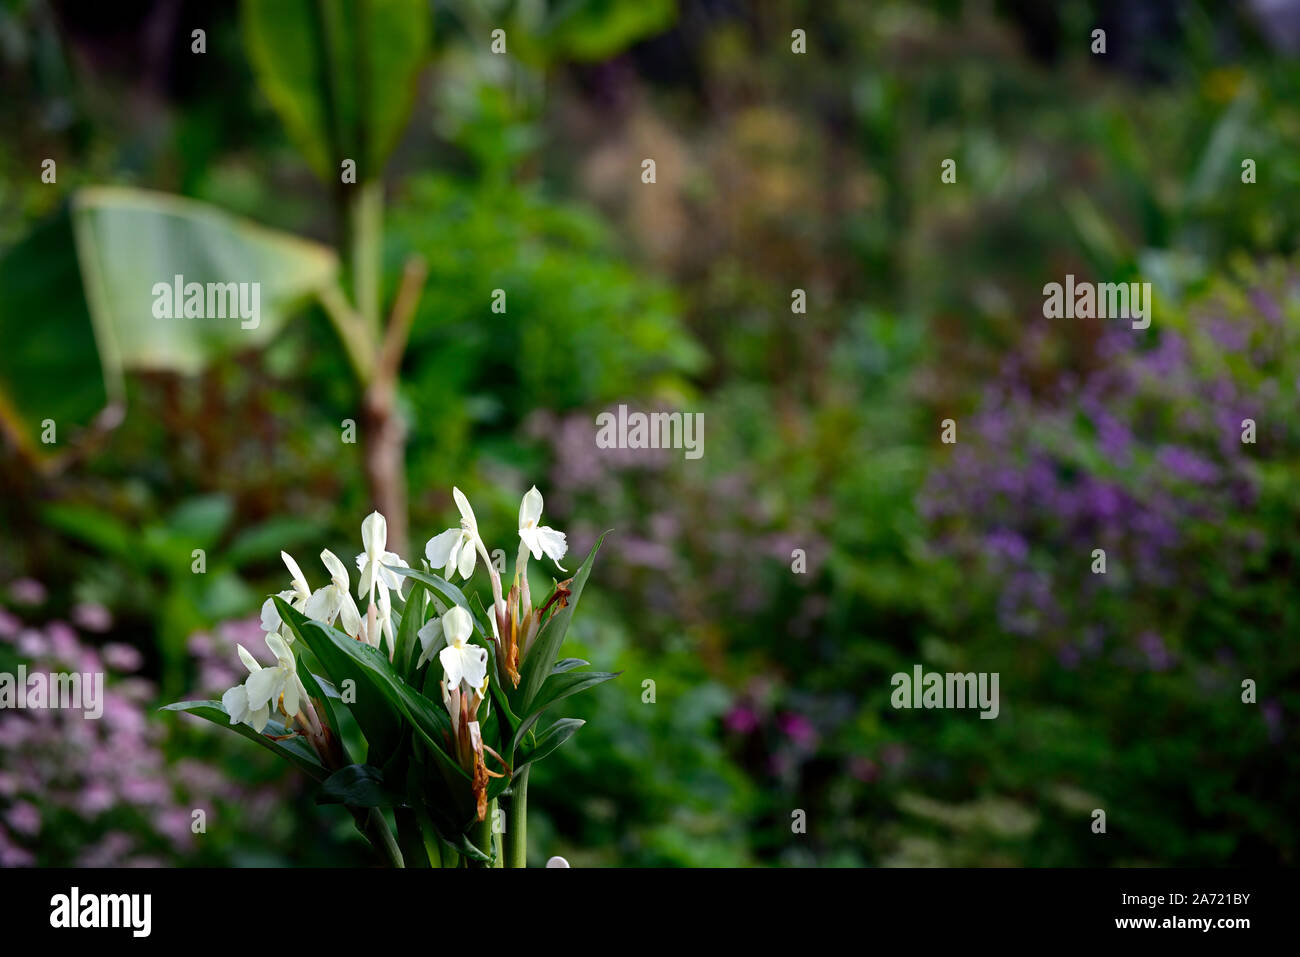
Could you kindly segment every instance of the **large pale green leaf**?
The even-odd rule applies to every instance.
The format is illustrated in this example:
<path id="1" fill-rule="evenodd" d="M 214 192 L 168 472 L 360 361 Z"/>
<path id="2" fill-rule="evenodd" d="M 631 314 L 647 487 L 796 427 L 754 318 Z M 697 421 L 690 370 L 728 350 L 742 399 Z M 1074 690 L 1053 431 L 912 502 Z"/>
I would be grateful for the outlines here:
<path id="1" fill-rule="evenodd" d="M 343 159 L 356 161 L 358 181 L 375 180 L 405 126 L 415 98 L 417 77 L 427 55 L 431 23 L 428 0 L 244 0 L 242 11 L 244 44 L 258 82 L 312 169 L 326 182 L 338 183 Z"/>
<path id="2" fill-rule="evenodd" d="M 338 259 L 329 247 L 251 223 L 208 204 L 165 194 L 127 188 L 107 187 L 81 190 L 72 201 L 77 253 L 86 294 L 111 393 L 120 392 L 120 374 L 123 369 L 160 369 L 193 374 L 217 356 L 265 344 L 304 300 L 334 281 Z M 183 318 L 191 283 L 202 284 L 204 318 Z M 166 298 L 179 318 L 158 318 Z M 242 289 L 248 291 L 244 302 L 231 305 L 229 293 Z M 174 302 L 177 277 L 182 277 L 182 303 Z"/>

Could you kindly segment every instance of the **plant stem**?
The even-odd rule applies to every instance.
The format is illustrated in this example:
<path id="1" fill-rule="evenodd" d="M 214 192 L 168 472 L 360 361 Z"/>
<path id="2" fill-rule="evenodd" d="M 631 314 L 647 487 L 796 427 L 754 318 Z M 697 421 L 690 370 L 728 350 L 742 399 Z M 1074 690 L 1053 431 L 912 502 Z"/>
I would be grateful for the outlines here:
<path id="1" fill-rule="evenodd" d="M 505 867 L 520 868 L 526 867 L 527 839 L 527 790 L 530 767 L 526 766 L 515 775 L 511 785 L 511 798 L 507 813 L 507 824 L 504 838 L 505 852 Z"/>
<path id="2" fill-rule="evenodd" d="M 380 293 L 382 249 L 383 186 L 379 179 L 367 179 L 348 192 L 346 213 L 349 248 L 348 252 L 352 274 L 354 302 L 374 342 L 381 340 L 380 313 Z"/>
<path id="3" fill-rule="evenodd" d="M 382 854 L 389 865 L 398 868 L 405 867 L 402 854 L 381 811 L 376 808 L 369 808 L 366 814 L 358 816 L 358 825 L 362 827 L 363 833 L 374 847 Z"/>

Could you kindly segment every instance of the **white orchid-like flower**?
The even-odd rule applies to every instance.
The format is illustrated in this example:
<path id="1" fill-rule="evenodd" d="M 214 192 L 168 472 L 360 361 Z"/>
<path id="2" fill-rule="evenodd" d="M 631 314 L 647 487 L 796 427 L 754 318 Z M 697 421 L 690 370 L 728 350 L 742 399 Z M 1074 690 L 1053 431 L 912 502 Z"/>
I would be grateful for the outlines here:
<path id="1" fill-rule="evenodd" d="M 272 705 L 291 719 L 298 712 L 300 700 L 300 682 L 297 675 L 297 670 L 291 649 L 277 634 L 269 634 L 266 638 L 267 647 L 276 656 L 276 664 L 253 672 L 245 683 L 248 708 L 254 712 Z"/>
<path id="2" fill-rule="evenodd" d="M 281 551 L 280 555 L 291 575 L 291 589 L 279 592 L 278 596 L 296 610 L 304 612 L 312 596 L 312 592 L 298 564 L 287 552 Z M 272 598 L 267 598 L 261 609 L 261 628 L 268 633 L 279 632 L 283 633 L 283 623 Z M 287 640 L 292 641 L 292 635 L 286 635 Z"/>
<path id="3" fill-rule="evenodd" d="M 491 564 L 479 534 L 476 519 L 470 503 L 458 488 L 453 488 L 453 496 L 461 516 L 460 526 L 448 529 L 428 541 L 425 552 L 431 567 L 444 569 L 443 577 L 450 580 L 453 571 L 457 571 L 466 580 L 472 575 L 476 562 L 476 553 L 481 552 L 486 563 Z"/>
<path id="4" fill-rule="evenodd" d="M 459 688 L 463 685 L 466 690 L 484 694 L 487 686 L 487 649 L 470 643 L 469 640 L 473 633 L 473 624 L 469 612 L 461 606 L 453 606 L 439 619 L 440 627 L 436 632 L 430 628 L 430 639 L 420 659 L 420 663 L 427 659 L 438 632 L 446 639 L 446 646 L 439 652 L 439 659 L 444 669 L 446 682 L 449 688 Z"/>
<path id="5" fill-rule="evenodd" d="M 528 548 L 534 559 L 540 559 L 543 553 L 553 560 L 561 571 L 567 571 L 559 563 L 567 551 L 566 535 L 548 526 L 539 526 L 543 505 L 543 497 L 534 485 L 524 496 L 520 505 L 518 534 L 523 545 Z"/>
<path id="6" fill-rule="evenodd" d="M 222 704 L 229 715 L 231 724 L 246 723 L 258 733 L 263 731 L 269 720 L 270 709 L 266 703 L 255 709 L 249 707 L 248 691 L 245 685 L 241 684 L 227 690 L 222 697 Z M 237 646 L 239 657 L 251 675 L 261 672 L 262 667 L 241 643 Z"/>
<path id="7" fill-rule="evenodd" d="M 327 549 L 321 553 L 321 560 L 331 574 L 331 584 L 318 589 L 305 604 L 305 613 L 308 617 L 332 626 L 338 619 L 344 632 L 353 638 L 362 634 L 362 623 L 360 613 L 350 593 L 350 579 L 346 568 L 340 559 Z"/>
<path id="8" fill-rule="evenodd" d="M 387 525 L 383 515 L 376 511 L 365 518 L 362 524 L 363 552 L 357 556 L 356 563 L 361 574 L 358 586 L 358 597 L 368 597 L 373 604 L 376 590 L 400 590 L 401 582 L 400 576 L 385 566 L 393 565 L 407 567 L 407 563 L 394 552 L 386 551 Z"/>

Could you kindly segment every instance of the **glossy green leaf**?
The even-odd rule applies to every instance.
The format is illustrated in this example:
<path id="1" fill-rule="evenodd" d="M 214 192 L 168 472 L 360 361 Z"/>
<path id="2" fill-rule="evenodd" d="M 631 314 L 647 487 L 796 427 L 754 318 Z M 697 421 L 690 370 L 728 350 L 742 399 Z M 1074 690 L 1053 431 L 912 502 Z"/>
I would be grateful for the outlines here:
<path id="1" fill-rule="evenodd" d="M 527 731 L 530 730 L 546 709 L 563 699 L 616 677 L 621 673 L 570 671 L 557 675 L 553 675 L 549 677 L 534 700 L 528 713 L 520 724 L 515 733 L 512 750 L 518 747 Z"/>
<path id="2" fill-rule="evenodd" d="M 277 741 L 267 735 L 279 737 L 290 734 L 283 725 L 275 721 L 268 722 L 264 733 L 259 733 L 244 723 L 231 724 L 229 714 L 220 701 L 208 700 L 192 700 L 178 702 L 165 706 L 159 710 L 188 713 L 203 718 L 256 742 L 267 749 L 293 763 L 316 780 L 324 781 L 330 773 L 322 766 L 313 749 L 301 738 L 296 736 Z"/>
<path id="3" fill-rule="evenodd" d="M 575 734 L 577 730 L 585 724 L 585 720 L 572 718 L 561 718 L 537 736 L 535 746 L 518 760 L 513 771 L 517 773 L 526 766 L 548 756 Z"/>
<path id="4" fill-rule="evenodd" d="M 468 777 L 465 772 L 446 752 L 444 742 L 450 730 L 450 720 L 444 709 L 407 684 L 380 651 L 333 628 L 305 617 L 275 595 L 276 606 L 284 620 L 291 621 L 296 633 L 311 648 L 337 685 L 341 681 L 339 673 L 358 680 L 356 704 L 349 705 L 355 715 L 363 699 L 376 698 L 372 710 L 381 708 L 389 714 L 405 717 L 415 729 L 423 742 L 458 774 Z M 370 760 L 386 760 L 396 742 L 395 732 L 389 750 Z M 358 714 L 358 723 L 367 731 Z"/>
<path id="5" fill-rule="evenodd" d="M 369 746 L 368 761 L 382 764 L 392 756 L 400 740 L 401 708 L 370 669 L 364 666 L 346 652 L 346 643 L 365 648 L 382 660 L 380 654 L 357 640 L 306 618 L 277 595 L 272 598 L 281 617 L 296 638 L 309 648 L 336 687 L 342 690 L 346 681 L 353 682 L 355 700 L 344 703 L 356 720 Z M 331 640 L 330 631 L 340 636 L 342 642 Z"/>
<path id="6" fill-rule="evenodd" d="M 400 625 L 395 631 L 396 649 L 394 660 L 399 664 L 401 674 L 409 680 L 414 672 L 414 667 L 420 656 L 420 645 L 418 633 L 425 623 L 424 602 L 426 587 L 423 583 L 415 582 L 407 598 Z"/>

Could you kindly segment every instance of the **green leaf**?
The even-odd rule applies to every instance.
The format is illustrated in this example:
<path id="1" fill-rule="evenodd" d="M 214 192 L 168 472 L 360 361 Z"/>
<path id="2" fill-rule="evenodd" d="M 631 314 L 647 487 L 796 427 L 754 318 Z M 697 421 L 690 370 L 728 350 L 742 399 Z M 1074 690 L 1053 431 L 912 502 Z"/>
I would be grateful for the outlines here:
<path id="1" fill-rule="evenodd" d="M 537 42 L 548 60 L 602 61 L 612 57 L 638 41 L 668 30 L 676 18 L 677 6 L 675 0 L 569 0 L 552 6 L 553 12 L 537 32 Z"/>
<path id="2" fill-rule="evenodd" d="M 341 682 L 340 674 L 358 681 L 356 704 L 349 705 L 374 749 L 374 744 L 357 710 L 364 699 L 375 699 L 368 705 L 371 710 L 381 710 L 390 715 L 400 714 L 409 721 L 425 744 L 458 774 L 467 778 L 467 773 L 445 752 L 443 742 L 450 729 L 450 720 L 445 711 L 406 683 L 396 672 L 389 661 L 380 651 L 333 628 L 305 617 L 275 595 L 274 600 L 281 615 L 315 654 L 337 685 Z M 380 751 L 385 760 L 398 739 L 395 733 L 387 751 Z"/>
<path id="3" fill-rule="evenodd" d="M 522 664 L 520 672 L 521 679 L 516 700 L 518 713 L 526 713 L 532 710 L 532 703 L 543 683 L 550 675 L 571 620 L 590 572 L 594 559 L 608 532 L 604 532 L 599 538 L 570 582 L 568 602 L 566 606 L 553 613 L 544 625 L 534 641 Z"/>
<path id="4" fill-rule="evenodd" d="M 266 344 L 302 302 L 335 280 L 338 259 L 330 248 L 241 219 L 208 204 L 149 191 L 114 187 L 82 189 L 73 200 L 73 218 L 77 251 L 96 338 L 112 395 L 121 395 L 121 370 L 144 369 L 196 373 L 215 357 Z M 185 287 L 202 283 L 204 318 L 184 318 Z M 171 302 L 174 318 L 157 318 L 153 309 L 165 298 Z M 246 291 L 249 319 L 241 316 L 240 288 Z M 175 302 L 175 276 L 183 276 L 181 302 Z M 209 309 L 208 284 L 217 292 Z"/>
<path id="5" fill-rule="evenodd" d="M 352 713 L 369 746 L 368 761 L 383 764 L 391 757 L 400 740 L 401 709 L 376 678 L 372 670 L 362 666 L 345 650 L 347 645 L 330 639 L 329 631 L 335 632 L 345 643 L 365 648 L 381 660 L 386 661 L 380 653 L 355 639 L 306 618 L 277 595 L 273 597 L 277 610 L 296 638 L 309 648 L 336 687 L 342 691 L 344 681 L 352 680 L 355 690 L 355 701 L 343 703 Z M 311 626 L 320 628 L 323 634 Z"/>
<path id="6" fill-rule="evenodd" d="M 470 602 L 461 589 L 435 574 L 416 569 L 401 566 L 385 565 L 386 568 L 401 576 L 410 578 L 429 587 L 448 601 L 464 608 L 471 613 L 470 616 L 476 630 L 480 636 L 486 638 L 486 633 L 482 624 L 474 614 Z"/>
<path id="7" fill-rule="evenodd" d="M 257 80 L 307 162 L 323 181 L 338 184 L 343 159 L 355 160 L 359 182 L 379 179 L 384 162 L 402 134 L 415 100 L 418 76 L 427 55 L 431 24 L 428 0 L 243 0 L 242 13 L 243 42 Z"/>
<path id="8" fill-rule="evenodd" d="M 344 759 L 348 760 L 347 748 L 332 702 L 326 694 L 317 678 L 308 667 L 307 659 L 309 649 L 304 648 L 296 656 L 296 667 L 297 673 L 311 699 L 318 703 L 318 716 L 329 726 L 329 732 L 337 742 Z"/>
<path id="9" fill-rule="evenodd" d="M 516 774 L 524 767 L 548 756 L 575 734 L 577 730 L 585 724 L 584 720 L 572 718 L 563 718 L 558 720 L 539 735 L 537 737 L 535 747 L 517 762 L 513 770 Z"/>
<path id="10" fill-rule="evenodd" d="M 405 806 L 405 796 L 392 790 L 386 784 L 381 770 L 371 765 L 351 764 L 334 773 L 324 783 L 315 803 L 322 804 L 338 803 L 356 807 L 390 807 Z"/>
<path id="11" fill-rule="evenodd" d="M 560 700 L 616 677 L 622 673 L 587 672 L 571 671 L 549 677 L 533 702 L 529 712 L 515 732 L 512 751 L 522 743 L 523 737 L 533 726 L 545 710 Z"/>
<path id="12" fill-rule="evenodd" d="M 395 634 L 396 644 L 395 661 L 400 664 L 400 672 L 408 681 L 413 674 L 415 662 L 420 659 L 417 650 L 420 646 L 418 633 L 425 623 L 424 618 L 424 599 L 426 587 L 421 583 L 415 582 L 407 598 L 400 625 Z"/>
<path id="13" fill-rule="evenodd" d="M 553 675 L 561 674 L 579 667 L 587 666 L 591 663 L 583 659 L 571 658 L 567 658 L 559 661 L 553 666 L 551 673 Z"/>
<path id="14" fill-rule="evenodd" d="M 75 427 L 87 425 L 112 401 L 122 400 L 120 377 L 105 381 L 117 372 L 104 364 L 96 347 L 96 334 L 83 292 L 69 208 L 40 224 L 0 259 L 0 364 L 0 424 L 29 459 L 38 459 L 65 447 Z M 55 421 L 57 444 L 47 445 L 38 440 L 46 418 Z"/>
<path id="15" fill-rule="evenodd" d="M 324 781 L 330 773 L 322 766 L 313 749 L 302 739 L 296 736 L 277 741 L 266 735 L 282 736 L 289 734 L 288 730 L 277 721 L 268 722 L 264 734 L 259 733 L 244 723 L 231 724 L 229 714 L 220 701 L 206 700 L 188 700 L 167 705 L 159 710 L 187 713 L 203 718 L 256 742 L 271 751 L 295 764 L 317 781 Z"/>

